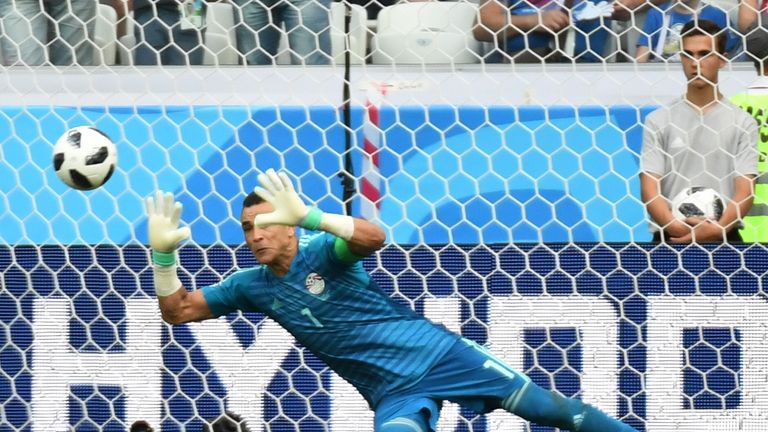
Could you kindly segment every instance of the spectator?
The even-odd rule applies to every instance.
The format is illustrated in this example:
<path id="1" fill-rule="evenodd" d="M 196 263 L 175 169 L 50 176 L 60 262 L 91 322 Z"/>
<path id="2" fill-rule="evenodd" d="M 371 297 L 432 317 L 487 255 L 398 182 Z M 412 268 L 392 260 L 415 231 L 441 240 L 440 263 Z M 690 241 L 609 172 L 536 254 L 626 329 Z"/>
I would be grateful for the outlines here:
<path id="1" fill-rule="evenodd" d="M 480 5 L 478 25 L 474 28 L 474 35 L 477 40 L 497 43 L 500 47 L 496 54 L 504 62 L 513 61 L 519 63 L 554 62 L 563 60 L 565 35 L 570 27 L 576 28 L 573 55 L 579 61 L 603 61 L 604 50 L 609 31 L 609 22 L 598 18 L 572 21 L 568 7 L 554 0 L 483 0 Z M 586 0 L 577 0 L 575 6 Z M 491 58 L 491 62 L 500 60 Z"/>
<path id="2" fill-rule="evenodd" d="M 131 425 L 130 430 L 130 432 L 154 432 L 154 430 L 149 423 L 143 420 L 138 420 L 140 421 L 136 421 Z"/>
<path id="3" fill-rule="evenodd" d="M 235 19 L 238 50 L 247 64 L 256 65 L 274 64 L 277 55 L 284 24 L 290 50 L 292 64 L 322 65 L 330 63 L 331 46 L 330 27 L 330 10 L 331 0 L 231 0 L 235 6 Z"/>
<path id="4" fill-rule="evenodd" d="M 760 24 L 765 26 L 768 19 L 768 0 L 741 0 L 738 12 L 738 28 L 743 33 L 747 33 L 748 30 Z"/>
<path id="5" fill-rule="evenodd" d="M 6 65 L 19 65 L 36 66 L 47 64 L 65 66 L 74 64 L 83 65 L 95 65 L 95 46 L 88 36 L 93 34 L 98 0 L 1 0 L 0 5 L 0 17 L 4 34 L 2 40 L 3 59 Z"/>
<path id="6" fill-rule="evenodd" d="M 238 415 L 229 411 L 226 412 L 215 420 L 210 425 L 205 424 L 203 431 L 206 432 L 250 432 L 250 430 L 247 426 L 245 421 Z"/>
<path id="7" fill-rule="evenodd" d="M 728 29 L 728 17 L 725 11 L 715 6 L 707 4 L 701 4 L 699 0 L 674 0 L 649 9 L 642 33 L 637 41 L 636 61 L 642 63 L 655 60 L 680 61 L 680 37 L 683 26 L 689 22 L 699 20 L 710 20 L 720 27 L 726 36 L 726 50 L 731 51 L 736 45 L 738 41 Z"/>
<path id="8" fill-rule="evenodd" d="M 744 219 L 744 227 L 741 232 L 743 239 L 749 242 L 755 242 L 768 243 L 768 19 L 766 19 L 766 11 L 762 11 L 763 19 L 759 27 L 752 27 L 746 38 L 746 54 L 753 62 L 757 70 L 758 78 L 748 87 L 746 91 L 731 98 L 732 102 L 738 105 L 748 113 L 753 116 L 760 128 L 758 148 L 759 153 L 758 168 L 760 174 L 756 180 L 754 204 L 750 212 Z M 751 23 L 755 26 L 757 20 Z"/>
<path id="9" fill-rule="evenodd" d="M 748 213 L 753 201 L 753 180 L 757 172 L 757 129 L 754 119 L 722 96 L 718 88 L 719 69 L 728 63 L 724 55 L 726 37 L 719 26 L 711 21 L 702 20 L 697 23 L 692 20 L 682 27 L 682 67 L 688 82 L 685 96 L 649 114 L 645 122 L 641 160 L 641 193 L 651 218 L 651 230 L 654 234 L 654 241 L 691 242 L 721 242 L 725 240 L 738 243 L 741 239 L 738 230 L 742 216 Z M 698 218 L 674 219 L 668 200 L 685 188 L 695 186 L 713 188 L 729 200 L 719 221 L 709 221 Z"/>
<path id="10" fill-rule="evenodd" d="M 621 47 L 624 55 L 620 59 L 620 61 L 635 61 L 637 43 L 642 29 L 645 23 L 649 9 L 659 5 L 665 3 L 665 0 L 618 0 L 613 3 L 614 8 L 612 17 L 614 24 L 613 29 L 622 38 Z"/>
<path id="11" fill-rule="evenodd" d="M 203 46 L 204 26 L 202 18 L 204 14 L 204 3 L 200 0 L 186 0 L 182 2 L 177 0 L 113 0 L 113 5 L 117 11 L 119 25 L 118 36 L 124 33 L 124 18 L 132 10 L 135 23 L 134 32 L 136 40 L 134 51 L 134 64 L 139 65 L 202 65 L 204 50 Z"/>

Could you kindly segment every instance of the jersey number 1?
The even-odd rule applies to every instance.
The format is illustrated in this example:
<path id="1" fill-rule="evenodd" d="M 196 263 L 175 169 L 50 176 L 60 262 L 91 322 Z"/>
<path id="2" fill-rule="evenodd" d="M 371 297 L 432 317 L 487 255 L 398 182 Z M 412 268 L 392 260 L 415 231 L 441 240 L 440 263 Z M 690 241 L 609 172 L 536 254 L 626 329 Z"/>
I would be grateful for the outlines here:
<path id="1" fill-rule="evenodd" d="M 485 355 L 489 359 L 484 362 L 483 367 L 487 369 L 493 369 L 501 373 L 511 379 L 514 379 L 518 373 L 517 371 L 509 366 L 503 361 L 497 357 L 486 348 L 468 339 L 464 339 L 465 343 L 471 347 Z"/>
<path id="2" fill-rule="evenodd" d="M 317 327 L 322 328 L 323 326 L 321 322 L 315 317 L 314 316 L 310 310 L 310 309 L 305 307 L 301 310 L 301 314 L 305 316 Z"/>

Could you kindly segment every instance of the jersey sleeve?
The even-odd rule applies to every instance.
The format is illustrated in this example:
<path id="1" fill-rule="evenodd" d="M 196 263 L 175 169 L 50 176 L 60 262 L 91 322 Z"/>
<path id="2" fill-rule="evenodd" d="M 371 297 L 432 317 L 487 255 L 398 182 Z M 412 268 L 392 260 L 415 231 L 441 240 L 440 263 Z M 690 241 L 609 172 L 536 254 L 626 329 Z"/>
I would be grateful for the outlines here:
<path id="1" fill-rule="evenodd" d="M 740 128 L 739 141 L 737 145 L 734 164 L 735 176 L 759 175 L 758 162 L 759 157 L 758 150 L 758 141 L 759 133 L 757 125 L 753 118 L 746 114 L 740 117 L 741 121 L 739 122 Z"/>
<path id="2" fill-rule="evenodd" d="M 243 308 L 247 301 L 245 297 L 247 283 L 252 270 L 244 270 L 235 273 L 226 278 L 219 283 L 202 288 L 203 295 L 210 309 L 214 316 L 218 317 Z"/>
<path id="3" fill-rule="evenodd" d="M 349 249 L 346 241 L 328 233 L 322 233 L 311 237 L 308 242 L 308 251 L 324 260 L 337 265 L 350 265 L 363 259 L 363 258 L 352 253 Z"/>
<path id="4" fill-rule="evenodd" d="M 640 170 L 645 173 L 659 175 L 665 174 L 666 159 L 662 144 L 662 134 L 656 118 L 660 111 L 657 111 L 648 115 L 644 125 L 642 147 L 640 158 Z M 660 109 L 668 109 L 664 107 Z"/>

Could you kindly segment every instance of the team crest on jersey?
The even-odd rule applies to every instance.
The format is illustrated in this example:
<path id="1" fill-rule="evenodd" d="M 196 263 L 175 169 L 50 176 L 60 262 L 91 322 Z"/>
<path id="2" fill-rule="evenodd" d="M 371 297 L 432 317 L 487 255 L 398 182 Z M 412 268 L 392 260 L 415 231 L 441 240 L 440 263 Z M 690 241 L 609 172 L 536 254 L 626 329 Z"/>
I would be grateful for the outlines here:
<path id="1" fill-rule="evenodd" d="M 325 282 L 321 275 L 313 272 L 308 275 L 305 281 L 305 286 L 309 292 L 315 295 L 321 295 L 325 289 Z"/>

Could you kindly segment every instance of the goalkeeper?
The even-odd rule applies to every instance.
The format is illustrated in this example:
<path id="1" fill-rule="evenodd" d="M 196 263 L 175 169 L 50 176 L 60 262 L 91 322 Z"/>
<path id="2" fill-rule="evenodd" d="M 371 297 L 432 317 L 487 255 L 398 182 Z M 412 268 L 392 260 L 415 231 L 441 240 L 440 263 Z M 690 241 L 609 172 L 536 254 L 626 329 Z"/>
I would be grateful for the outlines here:
<path id="1" fill-rule="evenodd" d="M 295 338 L 359 391 L 375 412 L 375 432 L 424 432 L 436 430 L 442 400 L 452 401 L 482 414 L 500 408 L 537 424 L 584 432 L 636 431 L 631 427 L 576 399 L 568 399 L 538 386 L 526 376 L 502 362 L 482 347 L 394 302 L 376 286 L 362 266 L 361 259 L 376 252 L 384 244 L 385 234 L 379 226 L 361 219 L 322 212 L 303 203 L 286 175 L 270 170 L 258 176 L 261 186 L 245 198 L 240 219 L 246 243 L 261 266 L 238 271 L 216 284 L 191 292 L 184 288 L 177 276 L 176 246 L 191 235 L 189 228 L 178 228 L 182 207 L 170 193 L 160 193 L 147 199 L 149 239 L 154 263 L 154 285 L 164 320 L 174 325 L 218 317 L 237 310 L 264 313 L 286 328 Z M 295 226 L 321 231 L 318 235 L 297 237 Z"/>

